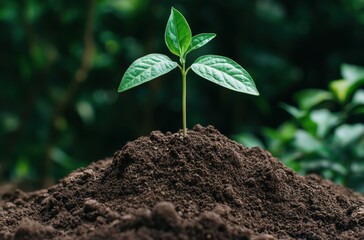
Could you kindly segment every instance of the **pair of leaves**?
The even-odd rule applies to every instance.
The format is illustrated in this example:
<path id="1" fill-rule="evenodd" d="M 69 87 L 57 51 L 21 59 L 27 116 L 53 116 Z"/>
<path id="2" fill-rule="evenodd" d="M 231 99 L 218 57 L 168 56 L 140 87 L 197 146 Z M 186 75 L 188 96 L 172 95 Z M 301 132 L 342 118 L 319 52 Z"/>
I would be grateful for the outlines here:
<path id="1" fill-rule="evenodd" d="M 228 58 L 216 55 L 206 55 L 199 58 L 191 65 L 191 69 L 200 76 L 212 82 L 229 89 L 236 91 L 255 95 L 259 95 L 253 80 L 247 71 L 234 61 Z M 173 8 L 167 24 L 165 34 L 165 41 L 168 48 L 172 53 L 180 57 L 180 63 L 184 66 L 187 54 L 203 46 L 213 39 L 216 35 L 212 33 L 203 33 L 192 37 L 192 32 L 186 20 L 180 12 Z M 121 81 L 118 91 L 121 92 L 137 86 L 154 79 L 169 72 L 178 66 L 182 69 L 176 62 L 172 61 L 169 57 L 162 54 L 150 54 L 135 60 L 125 73 Z"/>
<path id="2" fill-rule="evenodd" d="M 168 48 L 172 53 L 184 59 L 185 59 L 188 53 L 199 48 L 203 46 L 213 39 L 217 35 L 213 33 L 202 33 L 192 37 L 192 33 L 187 21 L 184 17 L 180 12 L 173 8 L 172 7 L 171 13 L 169 19 L 167 23 L 165 34 L 165 41 Z"/>

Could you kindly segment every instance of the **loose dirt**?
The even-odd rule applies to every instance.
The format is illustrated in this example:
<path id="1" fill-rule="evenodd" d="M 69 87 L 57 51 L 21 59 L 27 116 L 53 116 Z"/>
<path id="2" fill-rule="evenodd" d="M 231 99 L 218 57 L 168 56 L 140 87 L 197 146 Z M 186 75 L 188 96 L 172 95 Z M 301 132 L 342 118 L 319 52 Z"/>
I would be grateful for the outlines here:
<path id="1" fill-rule="evenodd" d="M 164 134 L 156 130 L 149 135 L 128 143 L 110 159 L 102 160 L 74 172 L 50 188 L 34 192 L 26 193 L 19 190 L 2 195 L 0 206 L 0 239 L 8 240 L 59 239 L 66 240 L 83 239 L 230 239 L 272 240 L 277 239 L 364 239 L 364 197 L 356 193 L 313 175 L 302 177 L 286 167 L 269 153 L 261 148 L 247 148 L 225 137 L 212 127 L 202 127 L 198 125 L 188 132 L 188 137 L 182 139 L 181 132 Z"/>

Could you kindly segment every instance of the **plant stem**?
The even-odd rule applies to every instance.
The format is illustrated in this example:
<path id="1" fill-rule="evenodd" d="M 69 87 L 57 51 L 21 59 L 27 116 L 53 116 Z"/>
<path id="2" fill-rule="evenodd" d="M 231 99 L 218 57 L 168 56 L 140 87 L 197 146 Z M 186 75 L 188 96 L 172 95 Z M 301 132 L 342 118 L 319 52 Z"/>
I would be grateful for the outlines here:
<path id="1" fill-rule="evenodd" d="M 187 72 L 185 68 L 185 63 L 182 63 L 182 98 L 182 113 L 183 131 L 183 137 L 185 137 L 187 136 L 186 117 L 186 78 Z"/>

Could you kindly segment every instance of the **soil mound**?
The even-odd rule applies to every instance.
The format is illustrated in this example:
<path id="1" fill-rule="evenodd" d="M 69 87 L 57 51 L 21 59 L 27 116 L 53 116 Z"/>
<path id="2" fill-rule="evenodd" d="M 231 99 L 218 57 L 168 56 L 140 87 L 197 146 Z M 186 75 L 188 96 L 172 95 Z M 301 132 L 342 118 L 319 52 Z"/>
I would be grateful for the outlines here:
<path id="1" fill-rule="evenodd" d="M 3 195 L 0 210 L 0 239 L 67 239 L 227 239 L 253 239 L 257 240 L 290 239 L 364 239 L 364 197 L 349 190 L 313 175 L 304 177 L 298 175 L 261 148 L 247 148 L 229 139 L 210 126 L 205 128 L 198 125 L 188 132 L 188 137 L 182 138 L 180 133 L 163 133 L 156 131 L 147 136 L 128 143 L 110 159 L 102 160 L 82 169 L 77 170 L 51 188 L 29 193 L 17 191 Z"/>

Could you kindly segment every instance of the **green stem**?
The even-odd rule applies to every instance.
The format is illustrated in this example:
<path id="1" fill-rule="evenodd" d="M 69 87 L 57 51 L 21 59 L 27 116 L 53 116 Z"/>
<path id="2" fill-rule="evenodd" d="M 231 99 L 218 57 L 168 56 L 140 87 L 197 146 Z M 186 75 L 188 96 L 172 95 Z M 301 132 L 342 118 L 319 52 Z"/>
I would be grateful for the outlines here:
<path id="1" fill-rule="evenodd" d="M 182 63 L 182 113 L 183 131 L 183 137 L 186 137 L 187 135 L 187 129 L 186 124 L 187 126 L 186 119 L 186 78 L 187 72 L 185 68 L 185 63 Z"/>

